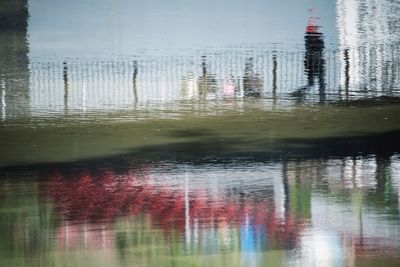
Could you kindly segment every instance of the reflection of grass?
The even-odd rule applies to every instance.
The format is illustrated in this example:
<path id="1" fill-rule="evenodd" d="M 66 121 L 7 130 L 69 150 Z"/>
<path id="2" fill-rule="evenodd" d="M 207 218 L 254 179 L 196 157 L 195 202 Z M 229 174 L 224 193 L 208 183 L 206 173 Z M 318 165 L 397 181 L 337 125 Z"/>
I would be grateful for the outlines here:
<path id="1" fill-rule="evenodd" d="M 84 120 L 80 117 L 37 119 L 32 118 L 24 121 L 16 121 L 11 124 L 0 127 L 0 145 L 2 149 L 0 156 L 1 165 L 28 163 L 63 161 L 68 161 L 131 151 L 148 146 L 171 144 L 186 142 L 206 142 L 211 141 L 233 150 L 257 151 L 266 149 L 270 145 L 278 143 L 282 140 L 294 139 L 301 140 L 312 140 L 320 138 L 359 136 L 400 130 L 400 117 L 397 113 L 400 109 L 400 104 L 394 103 L 380 105 L 351 107 L 345 105 L 329 106 L 299 107 L 286 111 L 267 111 L 250 107 L 240 111 L 222 111 L 216 115 L 198 112 L 196 113 L 182 112 L 173 119 L 162 119 L 158 116 L 146 115 L 145 120 L 128 120 L 140 116 L 136 113 L 124 113 L 98 114 L 90 115 Z M 297 147 L 302 147 L 302 143 L 297 143 Z"/>

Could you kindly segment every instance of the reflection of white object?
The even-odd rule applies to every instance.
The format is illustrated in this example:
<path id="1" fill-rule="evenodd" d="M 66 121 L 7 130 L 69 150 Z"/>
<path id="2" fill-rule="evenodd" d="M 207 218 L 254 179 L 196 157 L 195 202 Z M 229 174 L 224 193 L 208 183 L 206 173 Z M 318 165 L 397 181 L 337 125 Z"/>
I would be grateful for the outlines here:
<path id="1" fill-rule="evenodd" d="M 82 92 L 83 112 L 87 111 L 86 110 L 86 85 L 84 84 L 83 83 Z"/>
<path id="2" fill-rule="evenodd" d="M 185 99 L 190 99 L 197 98 L 198 94 L 198 91 L 196 79 L 194 76 L 195 75 L 188 75 L 187 77 L 183 79 L 182 86 L 182 98 Z"/>
<path id="3" fill-rule="evenodd" d="M 235 93 L 235 86 L 232 80 L 227 78 L 223 80 L 223 93 L 225 97 L 233 97 Z"/>
<path id="4" fill-rule="evenodd" d="M 337 2 L 337 24 L 338 29 L 339 41 L 341 53 L 340 58 L 341 64 L 341 83 L 343 86 L 346 82 L 346 75 L 350 76 L 350 80 L 348 82 L 350 86 L 354 85 L 358 85 L 360 82 L 359 72 L 360 74 L 359 66 L 360 66 L 358 49 L 360 38 L 358 28 L 359 19 L 360 15 L 358 11 L 358 6 L 356 0 L 341 0 Z M 345 62 L 344 55 L 346 48 L 348 52 L 348 62 Z M 349 66 L 348 73 L 346 74 L 346 66 Z"/>
<path id="5" fill-rule="evenodd" d="M 340 238 L 337 233 L 333 232 L 319 231 L 313 231 L 306 234 L 302 239 L 301 250 L 303 261 L 304 266 L 345 266 L 345 261 L 343 251 L 343 249 Z"/>
<path id="6" fill-rule="evenodd" d="M 1 80 L 1 98 L 2 108 L 1 117 L 3 121 L 6 119 L 6 95 L 5 84 L 3 80 Z"/>
<path id="7" fill-rule="evenodd" d="M 383 0 L 379 1 L 374 0 L 370 1 L 350 0 L 337 0 L 337 25 L 339 41 L 341 69 L 341 84 L 351 86 L 361 86 L 366 89 L 377 91 L 381 90 L 397 80 L 398 75 L 394 71 L 386 71 L 397 58 L 393 56 L 393 44 L 398 44 L 399 38 L 397 28 L 399 24 L 393 19 L 399 17 L 399 11 L 396 1 Z"/>

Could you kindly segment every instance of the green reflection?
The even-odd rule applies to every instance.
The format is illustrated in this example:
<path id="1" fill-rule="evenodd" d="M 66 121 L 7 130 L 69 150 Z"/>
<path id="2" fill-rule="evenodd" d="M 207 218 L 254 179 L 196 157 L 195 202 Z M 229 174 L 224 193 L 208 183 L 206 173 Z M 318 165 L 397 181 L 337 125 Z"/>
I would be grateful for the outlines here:
<path id="1" fill-rule="evenodd" d="M 317 260 L 341 262 L 355 266 L 367 266 L 380 261 L 383 266 L 396 266 L 400 259 L 396 253 L 400 247 L 397 233 L 400 223 L 392 214 L 398 214 L 398 187 L 393 180 L 393 162 L 397 162 L 395 157 L 379 157 L 349 158 L 334 160 L 304 160 L 277 162 L 274 168 L 282 164 L 282 191 L 266 191 L 265 195 L 248 192 L 233 202 L 213 202 L 211 197 L 208 201 L 209 217 L 202 217 L 197 213 L 191 213 L 191 219 L 183 228 L 179 226 L 185 214 L 180 212 L 165 226 L 164 218 L 153 215 L 152 204 L 157 196 L 160 201 L 180 191 L 174 187 L 147 188 L 149 193 L 140 207 L 135 206 L 137 191 L 127 191 L 132 193 L 119 196 L 133 208 L 140 208 L 140 213 L 123 211 L 127 206 L 120 202 L 121 210 L 107 220 L 100 219 L 67 220 L 69 213 L 81 211 L 67 210 L 81 206 L 76 204 L 82 197 L 78 191 L 86 192 L 78 174 L 83 173 L 82 178 L 87 177 L 88 172 L 76 172 L 75 176 L 65 175 L 66 182 L 76 197 L 65 196 L 64 203 L 68 209 L 62 210 L 49 191 L 61 188 L 47 186 L 55 181 L 47 177 L 50 170 L 42 171 L 41 179 L 36 178 L 36 172 L 4 172 L 0 184 L 0 265 L 5 266 L 205 266 L 256 266 L 261 265 L 284 266 Z M 110 190 L 119 187 L 119 183 L 129 187 L 130 181 L 120 168 L 118 173 L 107 170 L 113 176 L 106 177 L 99 168 L 96 172 L 102 179 L 92 178 L 95 186 Z M 229 220 L 224 219 L 228 213 L 217 214 L 225 209 L 213 209 L 214 205 L 230 204 L 242 207 L 236 215 Z M 326 246 L 326 253 L 340 253 L 333 257 L 309 254 L 303 252 L 319 246 L 322 240 Z M 81 207 L 82 212 L 90 211 L 94 214 L 102 214 L 107 207 L 100 202 L 100 206 Z M 275 204 L 269 205 L 268 199 L 283 199 L 284 212 L 280 218 Z M 194 187 L 191 197 L 190 208 L 195 208 L 195 202 L 202 196 Z M 118 204 L 118 191 L 110 191 L 106 198 Z M 362 166 L 372 166 L 375 161 L 376 165 L 367 172 Z M 248 184 L 242 184 L 237 192 L 241 193 Z M 323 228 L 319 228 L 319 221 L 325 221 Z M 165 203 L 155 206 L 162 210 Z M 377 226 L 384 231 L 373 231 Z M 222 168 L 225 173 L 229 174 L 228 168 Z M 197 170 L 208 171 L 205 166 Z M 257 214 L 273 209 L 261 216 Z M 328 217 L 337 213 L 340 217 Z M 74 189 L 76 183 L 82 187 Z M 64 170 L 68 175 L 74 172 Z M 329 218 L 317 217 L 323 214 Z M 225 210 L 234 208 L 226 206 Z"/>
<path id="2" fill-rule="evenodd" d="M 1 215 L 0 226 L 0 261 L 2 266 L 41 266 L 44 264 L 42 256 L 51 251 L 54 245 L 54 229 L 56 226 L 53 211 L 50 203 L 39 201 L 39 192 L 36 180 L 19 182 L 11 181 L 0 182 L 0 211 Z M 18 179 L 24 177 L 16 177 Z M 46 258 L 45 262 L 49 261 Z"/>

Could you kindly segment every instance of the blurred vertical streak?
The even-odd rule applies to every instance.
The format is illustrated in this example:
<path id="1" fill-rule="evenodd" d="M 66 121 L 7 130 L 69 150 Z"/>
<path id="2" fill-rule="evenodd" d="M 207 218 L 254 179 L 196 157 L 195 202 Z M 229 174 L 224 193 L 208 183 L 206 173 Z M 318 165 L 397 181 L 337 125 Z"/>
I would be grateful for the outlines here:
<path id="1" fill-rule="evenodd" d="M 27 36 L 28 17 L 29 16 L 27 0 L 2 0 L 0 3 L 0 66 L 1 93 L 2 100 L 1 102 L 2 118 L 5 119 L 17 115 L 27 115 L 29 112 L 30 94 L 29 89 L 29 71 L 28 66 L 29 62 L 27 54 L 29 50 Z"/>
<path id="2" fill-rule="evenodd" d="M 65 60 L 63 63 L 63 73 L 64 91 L 64 114 L 67 114 L 68 110 L 68 90 L 69 86 L 68 79 L 68 68 L 67 63 Z"/>

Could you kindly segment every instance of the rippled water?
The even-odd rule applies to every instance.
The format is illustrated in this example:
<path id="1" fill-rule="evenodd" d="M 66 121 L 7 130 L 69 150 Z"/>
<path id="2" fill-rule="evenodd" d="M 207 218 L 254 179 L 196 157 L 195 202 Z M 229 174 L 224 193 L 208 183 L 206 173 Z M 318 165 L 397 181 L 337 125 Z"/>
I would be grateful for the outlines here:
<path id="1" fill-rule="evenodd" d="M 167 1 L 98 0 L 95 6 L 91 1 L 31 0 L 16 0 L 0 2 L 0 266 L 359 266 L 400 266 L 400 260 L 400 97 L 400 2 L 385 0 L 296 1 L 292 0 Z"/>
<path id="2" fill-rule="evenodd" d="M 190 266 L 258 266 L 262 265 L 285 266 L 375 266 L 379 264 L 396 267 L 400 262 L 399 251 L 400 240 L 399 221 L 400 165 L 398 156 L 362 156 L 351 157 L 272 161 L 253 158 L 221 159 L 211 159 L 199 162 L 159 161 L 138 162 L 134 160 L 104 161 L 44 167 L 34 171 L 30 170 L 6 172 L 2 175 L 0 194 L 2 199 L 1 258 L 4 265 L 39 266 L 45 265 L 68 266 Z"/>

